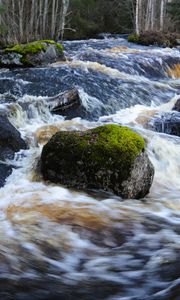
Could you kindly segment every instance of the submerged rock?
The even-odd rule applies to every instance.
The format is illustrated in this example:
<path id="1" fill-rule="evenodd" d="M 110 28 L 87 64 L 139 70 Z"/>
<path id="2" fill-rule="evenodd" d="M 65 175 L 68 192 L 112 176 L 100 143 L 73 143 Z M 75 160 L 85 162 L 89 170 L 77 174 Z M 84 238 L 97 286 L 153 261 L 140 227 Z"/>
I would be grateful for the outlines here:
<path id="1" fill-rule="evenodd" d="M 15 152 L 17 152 L 21 149 L 26 149 L 26 144 L 22 138 L 21 138 L 20 134 L 16 128 L 10 123 L 6 116 L 0 116 L 0 167 L 0 188 L 4 185 L 6 177 L 10 175 L 12 171 L 12 165 L 8 164 L 5 160 L 13 159 Z"/>
<path id="2" fill-rule="evenodd" d="M 73 110 L 75 109 L 73 108 L 80 108 L 78 107 L 82 104 L 81 103 L 78 90 L 75 87 L 74 89 L 68 90 L 58 94 L 57 96 L 47 98 L 46 101 L 48 104 L 50 111 L 57 114 L 66 115 Z"/>
<path id="3" fill-rule="evenodd" d="M 44 179 L 70 187 L 74 187 L 80 189 L 89 189 L 94 188 L 112 192 L 124 198 L 139 198 L 143 197 L 148 193 L 152 183 L 154 173 L 154 169 L 145 151 L 145 144 L 144 139 L 128 128 L 117 125 L 107 125 L 83 132 L 57 132 L 44 147 L 42 152 L 41 161 L 41 168 Z"/>
<path id="4" fill-rule="evenodd" d="M 176 112 L 180 112 L 180 97 L 176 102 L 173 108 L 173 110 L 178 111 Z"/>
<path id="5" fill-rule="evenodd" d="M 160 115 L 152 120 L 151 120 L 150 124 L 155 131 L 164 133 L 172 135 L 180 136 L 180 113 L 178 112 L 172 112 L 168 113 L 164 113 Z"/>
<path id="6" fill-rule="evenodd" d="M 64 60 L 63 48 L 62 45 L 51 40 L 44 40 L 40 41 L 37 41 L 26 44 L 18 44 L 12 47 L 6 48 L 1 51 L 0 56 L 0 66 L 3 67 L 33 67 L 45 65 L 55 62 L 58 60 Z"/>

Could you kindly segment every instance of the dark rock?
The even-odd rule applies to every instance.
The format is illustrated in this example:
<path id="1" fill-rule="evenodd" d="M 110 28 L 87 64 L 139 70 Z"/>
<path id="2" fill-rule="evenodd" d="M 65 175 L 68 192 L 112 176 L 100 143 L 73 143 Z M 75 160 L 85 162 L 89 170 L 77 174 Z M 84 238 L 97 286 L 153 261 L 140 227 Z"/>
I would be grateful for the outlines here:
<path id="1" fill-rule="evenodd" d="M 0 55 L 0 66 L 3 67 L 30 67 L 43 66 L 57 61 L 58 60 L 64 60 L 65 58 L 63 53 L 63 49 L 62 45 L 51 40 L 44 40 L 40 41 L 36 41 L 31 43 L 25 44 L 16 45 L 12 47 L 1 50 Z"/>
<path id="2" fill-rule="evenodd" d="M 44 179 L 70 187 L 74 187 L 80 189 L 102 189 L 106 191 L 112 192 L 124 198 L 139 198 L 143 197 L 148 193 L 152 183 L 154 173 L 154 169 L 147 155 L 144 151 L 145 144 L 143 138 L 126 127 L 115 125 L 107 125 L 83 132 L 59 132 L 53 136 L 49 142 L 43 148 L 41 159 L 41 169 Z"/>
<path id="3" fill-rule="evenodd" d="M 74 89 L 67 91 L 61 93 L 53 97 L 50 97 L 47 99 L 46 100 L 48 104 L 50 111 L 54 113 L 65 115 L 67 114 L 67 111 L 71 111 L 70 110 L 80 106 L 80 104 L 81 104 L 78 90 L 75 87 Z"/>
<path id="4" fill-rule="evenodd" d="M 22 138 L 21 138 L 20 134 L 16 128 L 10 123 L 6 116 L 0 116 L 0 162 L 1 160 L 0 167 L 0 186 L 1 188 L 4 184 L 6 177 L 9 176 L 12 170 L 12 165 L 6 163 L 7 158 L 8 159 L 13 159 L 15 152 L 17 152 L 21 149 L 26 149 L 26 144 Z"/>
<path id="5" fill-rule="evenodd" d="M 180 112 L 180 97 L 176 102 L 173 108 L 173 110 L 178 111 L 176 112 Z"/>
<path id="6" fill-rule="evenodd" d="M 173 112 L 169 113 L 165 113 L 151 120 L 150 124 L 155 131 L 164 133 L 172 135 L 180 136 L 180 113 L 178 112 Z"/>
<path id="7" fill-rule="evenodd" d="M 75 88 L 70 90 L 59 93 L 59 94 L 52 97 L 45 98 L 40 101 L 38 98 L 38 100 L 33 102 L 33 107 L 39 108 L 40 105 L 41 107 L 41 103 L 43 100 L 43 104 L 48 107 L 51 112 L 55 114 L 59 114 L 67 117 L 71 117 L 72 114 L 75 115 L 76 111 L 80 109 L 81 105 L 81 103 L 78 90 Z M 17 102 L 27 114 L 29 118 L 31 118 L 32 110 L 32 102 L 26 102 L 19 100 Z"/>
<path id="8" fill-rule="evenodd" d="M 17 53 L 5 53 L 3 50 L 0 54 L 0 67 L 23 67 L 23 62 L 21 61 L 22 57 L 22 55 Z"/>
<path id="9" fill-rule="evenodd" d="M 7 165 L 3 163 L 0 163 L 0 187 L 4 186 L 6 178 L 10 175 L 12 171 L 12 167 L 11 165 Z"/>
<path id="10" fill-rule="evenodd" d="M 19 151 L 21 149 L 26 149 L 26 144 L 22 138 L 21 138 L 20 134 L 17 129 L 13 126 L 5 116 L 0 116 L 0 149 L 7 149 L 5 152 L 7 152 L 9 148 L 10 151 L 15 152 Z M 0 153 L 0 157 L 2 157 L 2 150 Z M 3 156 L 5 156 L 4 153 Z"/>

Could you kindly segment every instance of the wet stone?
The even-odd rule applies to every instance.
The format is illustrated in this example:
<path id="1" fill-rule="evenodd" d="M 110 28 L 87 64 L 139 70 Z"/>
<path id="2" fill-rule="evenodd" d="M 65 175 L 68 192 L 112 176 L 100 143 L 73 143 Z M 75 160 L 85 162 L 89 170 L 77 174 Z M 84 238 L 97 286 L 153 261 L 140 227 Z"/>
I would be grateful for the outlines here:
<path id="1" fill-rule="evenodd" d="M 180 136 L 180 112 L 172 112 L 170 113 L 164 113 L 153 119 L 150 123 L 155 131 L 164 133 L 172 135 Z"/>
<path id="2" fill-rule="evenodd" d="M 173 110 L 178 111 L 176 112 L 180 112 L 180 97 L 176 102 L 173 108 Z"/>
<path id="3" fill-rule="evenodd" d="M 152 183 L 154 173 L 154 169 L 144 149 L 145 143 L 142 137 L 132 131 L 127 127 L 116 125 L 107 125 L 83 132 L 57 132 L 44 147 L 42 152 L 41 161 L 41 170 L 45 180 L 49 180 L 53 182 L 62 184 L 68 187 L 72 187 L 83 190 L 92 189 L 102 189 L 113 193 L 124 198 L 142 198 L 148 193 Z"/>
<path id="4" fill-rule="evenodd" d="M 16 128 L 11 124 L 6 116 L 0 116 L 0 158 L 1 162 L 0 167 L 0 186 L 2 187 L 4 184 L 7 177 L 11 174 L 13 166 L 9 164 L 6 160 L 13 159 L 15 152 L 17 152 L 21 150 L 22 149 L 26 149 L 27 147 L 25 141 L 22 139 L 20 134 Z"/>

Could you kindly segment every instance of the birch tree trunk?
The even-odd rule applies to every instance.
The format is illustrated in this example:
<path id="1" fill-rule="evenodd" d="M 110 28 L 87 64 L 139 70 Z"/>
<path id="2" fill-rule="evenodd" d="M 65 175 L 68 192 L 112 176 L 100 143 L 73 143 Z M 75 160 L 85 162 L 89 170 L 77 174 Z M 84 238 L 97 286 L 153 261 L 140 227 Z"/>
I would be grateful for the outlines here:
<path id="1" fill-rule="evenodd" d="M 160 13 L 160 30 L 163 31 L 164 29 L 164 21 L 165 17 L 166 5 L 167 1 L 165 0 L 161 0 Z"/>
<path id="2" fill-rule="evenodd" d="M 46 25 L 48 10 L 48 0 L 45 0 L 44 4 L 43 15 L 43 23 L 42 28 L 43 38 L 45 38 L 46 34 Z"/>
<path id="3" fill-rule="evenodd" d="M 19 31 L 20 39 L 23 40 L 23 21 L 24 5 L 24 1 L 26 0 L 23 0 L 19 1 L 21 0 L 18 1 L 19 11 Z"/>
<path id="4" fill-rule="evenodd" d="M 145 26 L 145 31 L 148 31 L 150 27 L 151 15 L 151 0 L 148 0 L 147 3 L 146 11 Z"/>
<path id="5" fill-rule="evenodd" d="M 140 34 L 143 31 L 154 31 L 158 30 L 162 31 L 166 28 L 165 27 L 166 9 L 167 3 L 171 2 L 171 0 L 136 0 L 136 7 L 135 20 L 136 34 Z"/>
<path id="6" fill-rule="evenodd" d="M 64 31 L 65 24 L 65 20 L 69 5 L 69 0 L 62 0 L 61 8 L 60 21 L 59 25 L 58 36 L 57 35 L 56 40 L 61 39 L 61 40 L 63 39 Z"/>
<path id="7" fill-rule="evenodd" d="M 0 26 L 2 26 L 2 18 L 0 13 Z M 2 4 L 2 0 L 0 0 L 0 6 L 2 6 L 3 2 Z"/>
<path id="8" fill-rule="evenodd" d="M 34 22 L 34 18 L 36 15 L 35 4 L 35 0 L 32 0 L 31 7 L 31 11 L 30 22 L 30 26 L 29 24 L 30 28 L 29 27 L 30 34 L 33 34 Z"/>
<path id="9" fill-rule="evenodd" d="M 139 18 L 140 20 L 139 12 L 140 0 L 136 0 L 136 11 L 135 20 L 136 30 L 136 34 L 139 35 L 140 33 L 140 29 Z"/>
<path id="10" fill-rule="evenodd" d="M 51 22 L 51 37 L 53 40 L 55 32 L 56 19 L 55 21 L 56 11 L 56 0 L 52 0 L 52 7 Z"/>
<path id="11" fill-rule="evenodd" d="M 155 30 L 156 29 L 155 26 L 155 20 L 156 22 L 155 18 L 155 14 L 156 0 L 152 0 L 151 3 L 151 18 L 150 27 L 151 31 Z"/>

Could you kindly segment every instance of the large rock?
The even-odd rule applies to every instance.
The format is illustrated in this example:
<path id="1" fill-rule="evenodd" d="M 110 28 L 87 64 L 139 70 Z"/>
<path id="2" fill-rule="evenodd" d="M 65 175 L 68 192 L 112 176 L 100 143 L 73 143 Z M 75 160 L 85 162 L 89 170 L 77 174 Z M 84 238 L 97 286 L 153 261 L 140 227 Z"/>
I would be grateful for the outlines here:
<path id="1" fill-rule="evenodd" d="M 3 67 L 30 67 L 43 66 L 57 61 L 58 60 L 64 60 L 63 48 L 62 45 L 51 40 L 44 40 L 40 41 L 36 41 L 31 43 L 25 44 L 18 44 L 12 47 L 1 50 L 0 55 L 0 66 Z"/>
<path id="2" fill-rule="evenodd" d="M 145 145 L 143 138 L 126 127 L 115 125 L 107 125 L 83 132 L 57 132 L 44 147 L 42 152 L 41 161 L 41 168 L 44 179 L 70 187 L 74 187 L 80 189 L 89 189 L 94 188 L 112 192 L 124 198 L 139 198 L 143 197 L 148 193 L 152 183 L 154 173 L 154 169 L 144 149 Z"/>
<path id="3" fill-rule="evenodd" d="M 25 143 L 17 129 L 13 126 L 5 116 L 0 116 L 0 162 L 1 160 L 0 167 L 0 188 L 4 185 L 6 177 L 11 174 L 12 170 L 12 165 L 8 164 L 5 160 L 13 159 L 15 152 L 17 152 L 21 149 L 26 149 L 26 143 Z"/>
<path id="4" fill-rule="evenodd" d="M 164 113 L 158 116 L 151 120 L 150 124 L 155 131 L 164 133 L 172 135 L 180 136 L 180 112 L 171 112 L 167 113 Z"/>

